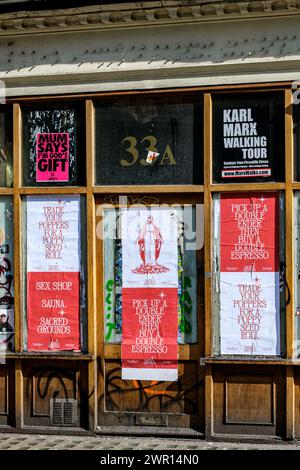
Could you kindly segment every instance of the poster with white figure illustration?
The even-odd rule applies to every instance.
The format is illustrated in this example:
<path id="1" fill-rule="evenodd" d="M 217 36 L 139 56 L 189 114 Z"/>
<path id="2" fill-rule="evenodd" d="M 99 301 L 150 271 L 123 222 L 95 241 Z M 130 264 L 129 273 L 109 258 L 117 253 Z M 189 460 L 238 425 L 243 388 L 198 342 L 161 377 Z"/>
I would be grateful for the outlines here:
<path id="1" fill-rule="evenodd" d="M 133 209 L 123 210 L 121 214 L 122 234 L 123 264 L 123 287 L 172 287 L 177 288 L 178 284 L 178 270 L 177 247 L 178 227 L 176 213 L 173 209 Z"/>

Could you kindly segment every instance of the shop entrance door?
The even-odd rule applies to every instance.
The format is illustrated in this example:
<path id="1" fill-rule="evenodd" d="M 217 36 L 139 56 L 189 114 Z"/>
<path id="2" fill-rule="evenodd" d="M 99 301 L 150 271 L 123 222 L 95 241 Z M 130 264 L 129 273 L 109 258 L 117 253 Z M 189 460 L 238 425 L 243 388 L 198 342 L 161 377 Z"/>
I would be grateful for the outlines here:
<path id="1" fill-rule="evenodd" d="M 203 432 L 204 384 L 204 374 L 199 359 L 204 353 L 204 259 L 203 236 L 203 194 L 174 196 L 146 194 L 148 195 L 113 195 L 98 198 L 96 206 L 97 240 L 97 319 L 98 391 L 98 426 L 148 426 L 190 428 Z M 178 275 L 175 314 L 172 318 L 177 328 L 178 356 L 178 379 L 174 381 L 164 380 L 163 375 L 158 378 L 147 371 L 147 380 L 122 378 L 122 329 L 124 325 L 124 308 L 122 294 L 124 279 L 124 261 L 128 247 L 124 241 L 123 220 L 129 210 L 137 210 L 151 218 L 156 210 L 163 211 L 164 226 L 171 219 L 177 228 L 176 241 L 176 268 Z M 136 248 L 140 254 L 143 250 L 143 226 L 136 234 Z M 141 270 L 146 269 L 147 261 L 141 253 Z M 162 243 L 156 254 L 166 249 L 166 244 Z M 159 232 L 157 222 L 154 231 Z M 135 288 L 138 297 L 139 287 Z"/>

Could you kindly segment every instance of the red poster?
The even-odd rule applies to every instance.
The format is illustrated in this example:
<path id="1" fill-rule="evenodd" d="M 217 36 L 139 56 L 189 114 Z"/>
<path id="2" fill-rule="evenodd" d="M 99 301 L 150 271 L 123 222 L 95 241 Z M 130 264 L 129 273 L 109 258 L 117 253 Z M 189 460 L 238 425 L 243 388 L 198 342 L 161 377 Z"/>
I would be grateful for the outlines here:
<path id="1" fill-rule="evenodd" d="M 178 293 L 176 288 L 141 288 L 137 289 L 127 288 L 123 288 L 122 293 L 123 316 L 122 331 L 122 369 L 127 378 L 136 378 L 136 373 L 135 369 L 139 369 L 139 376 L 141 380 L 174 380 L 174 375 L 177 374 L 178 361 L 177 328 L 177 323 L 174 319 L 174 311 L 177 311 Z"/>
<path id="2" fill-rule="evenodd" d="M 61 182 L 65 182 L 69 181 L 69 133 L 38 133 L 36 139 L 36 152 L 37 156 L 36 175 L 36 182 L 49 182 L 54 181 Z"/>
<path id="3" fill-rule="evenodd" d="M 220 268 L 221 272 L 241 272 L 245 271 L 268 272 L 274 272 L 278 271 L 278 239 L 278 230 L 277 226 L 278 216 L 278 195 L 275 193 L 265 193 L 250 193 L 221 194 L 221 212 L 220 216 L 221 224 L 221 259 Z"/>
<path id="4" fill-rule="evenodd" d="M 257 193 L 250 193 L 222 194 L 220 202 L 220 229 L 221 233 L 220 250 L 220 354 L 234 354 L 272 356 L 280 354 L 280 332 L 279 263 L 278 226 L 279 197 L 277 193 Z"/>
<path id="5" fill-rule="evenodd" d="M 28 316 L 28 351 L 63 350 L 80 350 L 80 333 L 79 302 L 79 272 L 28 272 L 27 294 Z"/>

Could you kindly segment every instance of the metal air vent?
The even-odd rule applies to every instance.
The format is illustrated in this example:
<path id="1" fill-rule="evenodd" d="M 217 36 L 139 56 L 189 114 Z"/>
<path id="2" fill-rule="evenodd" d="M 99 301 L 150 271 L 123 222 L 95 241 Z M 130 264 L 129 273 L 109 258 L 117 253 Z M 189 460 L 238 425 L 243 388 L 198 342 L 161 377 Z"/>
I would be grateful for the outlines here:
<path id="1" fill-rule="evenodd" d="M 55 426 L 68 426 L 66 427 L 74 426 L 78 426 L 77 419 L 77 399 L 60 399 L 54 398 L 56 399 L 50 398 L 50 425 Z"/>

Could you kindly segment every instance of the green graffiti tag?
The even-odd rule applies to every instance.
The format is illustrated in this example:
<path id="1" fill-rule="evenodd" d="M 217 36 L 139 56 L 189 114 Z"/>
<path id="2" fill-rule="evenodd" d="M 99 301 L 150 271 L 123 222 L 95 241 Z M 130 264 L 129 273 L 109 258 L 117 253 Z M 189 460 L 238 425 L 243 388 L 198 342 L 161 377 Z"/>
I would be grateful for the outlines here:
<path id="1" fill-rule="evenodd" d="M 190 295 L 188 289 L 192 287 L 192 282 L 190 277 L 186 276 L 185 276 L 183 280 L 183 289 L 180 301 L 183 314 L 181 318 L 181 322 L 180 325 L 182 333 L 188 334 L 188 335 L 192 333 L 192 326 L 189 320 L 191 320 L 185 316 L 187 315 L 191 315 L 192 311 L 192 300 Z"/>
<path id="2" fill-rule="evenodd" d="M 105 301 L 106 323 L 106 328 L 107 332 L 105 337 L 105 341 L 107 342 L 111 339 L 113 332 L 116 328 L 116 327 L 115 323 L 111 321 L 112 311 L 112 294 L 114 286 L 114 281 L 111 279 L 106 282 L 105 290 L 106 289 L 105 297 Z"/>

